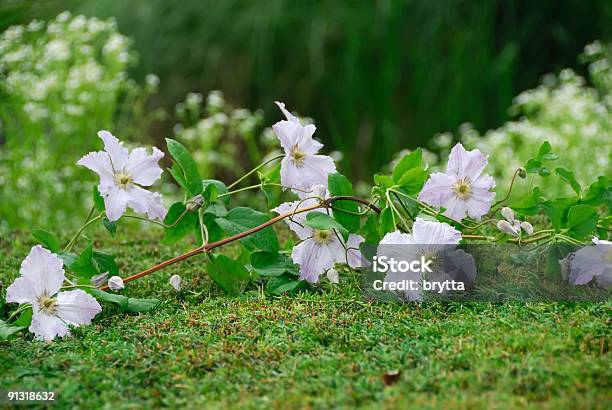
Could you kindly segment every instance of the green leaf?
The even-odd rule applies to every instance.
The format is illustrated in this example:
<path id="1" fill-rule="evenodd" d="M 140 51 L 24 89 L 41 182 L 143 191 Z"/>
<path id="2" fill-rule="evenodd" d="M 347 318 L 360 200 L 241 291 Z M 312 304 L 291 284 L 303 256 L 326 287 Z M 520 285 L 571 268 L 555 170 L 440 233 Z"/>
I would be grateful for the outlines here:
<path id="1" fill-rule="evenodd" d="M 48 250 L 54 253 L 58 253 L 60 250 L 60 246 L 59 239 L 53 234 L 43 230 L 37 229 L 32 231 L 32 234 L 35 239 Z"/>
<path id="2" fill-rule="evenodd" d="M 594 230 L 597 224 L 598 217 L 596 209 L 590 206 L 580 204 L 582 205 L 575 205 L 570 208 L 568 214 L 568 221 L 567 226 L 571 235 L 576 238 L 581 239 L 588 237 Z"/>
<path id="3" fill-rule="evenodd" d="M 266 292 L 276 295 L 280 295 L 287 292 L 293 293 L 305 288 L 308 286 L 307 282 L 303 280 L 298 280 L 293 276 L 287 275 L 283 275 L 278 277 L 273 277 L 269 279 L 266 288 Z"/>
<path id="4" fill-rule="evenodd" d="M 29 327 L 32 321 L 33 311 L 31 307 L 22 312 L 19 316 L 17 320 L 13 323 L 14 326 L 18 326 Z"/>
<path id="5" fill-rule="evenodd" d="M 377 213 L 370 213 L 365 222 L 362 228 L 363 236 L 367 243 L 377 243 L 380 241 L 381 237 L 379 233 L 379 217 Z"/>
<path id="6" fill-rule="evenodd" d="M 218 200 L 219 195 L 225 194 L 229 191 L 227 187 L 222 181 L 211 179 L 202 180 L 203 191 L 203 195 L 206 200 L 207 204 L 211 204 Z M 230 198 L 231 197 L 227 196 L 222 197 L 222 202 L 226 204 L 229 203 Z"/>
<path id="7" fill-rule="evenodd" d="M 577 193 L 575 194 L 580 194 L 581 189 L 581 185 L 577 181 L 573 172 L 563 167 L 559 167 L 555 169 L 555 173 L 564 181 L 570 184 L 571 188 Z"/>
<path id="8" fill-rule="evenodd" d="M 207 264 L 208 274 L 217 285 L 228 294 L 234 296 L 238 296 L 243 292 L 250 280 L 250 275 L 246 268 L 240 263 L 224 255 L 220 254 L 221 255 L 210 255 L 210 259 Z"/>
<path id="9" fill-rule="evenodd" d="M 399 183 L 400 179 L 403 177 L 406 172 L 415 168 L 421 168 L 422 164 L 422 151 L 420 147 L 414 151 L 406 155 L 398 162 L 393 171 L 392 178 L 395 183 Z"/>
<path id="10" fill-rule="evenodd" d="M 547 257 L 546 273 L 550 275 L 561 275 L 561 267 L 559 263 L 559 260 L 564 258 L 570 253 L 574 250 L 575 246 L 567 243 L 554 243 L 549 247 Z"/>
<path id="11" fill-rule="evenodd" d="M 176 202 L 170 207 L 164 220 L 164 225 L 174 225 L 170 227 L 164 227 L 165 237 L 164 235 L 163 243 L 170 244 L 175 243 L 187 235 L 192 233 L 194 228 L 198 222 L 198 218 L 197 213 L 186 211 L 185 205 L 181 202 Z M 178 222 L 177 221 L 182 215 L 182 219 Z"/>
<path id="12" fill-rule="evenodd" d="M 394 231 L 396 229 L 395 225 L 393 221 L 392 210 L 389 206 L 383 208 L 380 215 L 379 220 L 380 221 L 379 228 L 379 234 L 381 238 L 387 233 Z"/>
<path id="13" fill-rule="evenodd" d="M 380 186 L 383 190 L 384 191 L 385 191 L 389 188 L 391 188 L 394 184 L 393 178 L 391 176 L 380 174 L 375 174 L 373 178 L 376 185 Z"/>
<path id="14" fill-rule="evenodd" d="M 427 173 L 424 169 L 420 168 L 414 168 L 407 171 L 397 182 L 401 189 L 409 195 L 415 195 L 421 191 L 427 178 Z"/>
<path id="15" fill-rule="evenodd" d="M 281 203 L 281 197 L 282 191 L 281 187 L 273 185 L 265 185 L 268 184 L 280 184 L 280 175 L 281 163 L 274 165 L 267 173 L 258 173 L 259 177 L 262 184 L 262 191 L 266 197 L 268 209 L 271 209 L 277 206 Z"/>
<path id="16" fill-rule="evenodd" d="M 259 212 L 247 207 L 238 207 L 229 211 L 225 217 L 216 219 L 216 223 L 229 235 L 234 235 L 238 234 L 267 222 L 269 218 L 266 214 Z M 279 248 L 278 240 L 275 233 L 271 227 L 267 227 L 239 240 L 246 248 L 251 250 L 256 248 L 272 252 L 277 252 Z"/>
<path id="17" fill-rule="evenodd" d="M 287 273 L 295 276 L 299 275 L 298 266 L 294 264 L 292 260 L 285 254 L 265 252 L 264 250 L 259 252 L 255 252 L 250 255 L 250 260 L 253 271 L 262 276 L 268 276 L 277 277 Z"/>
<path id="18" fill-rule="evenodd" d="M 166 140 L 168 149 L 173 158 L 180 168 L 182 173 L 187 190 L 193 195 L 197 195 L 202 193 L 203 187 L 202 181 L 197 168 L 197 165 L 188 151 L 182 144 L 175 140 L 167 138 Z"/>
<path id="19" fill-rule="evenodd" d="M 551 144 L 547 141 L 546 141 L 542 143 L 538 151 L 538 157 L 539 159 L 543 159 L 545 155 L 549 154 L 550 153 L 552 149 Z"/>
<path id="20" fill-rule="evenodd" d="M 360 217 L 355 214 L 359 212 L 359 208 L 356 202 L 344 200 L 334 201 L 332 205 L 334 218 L 345 228 L 350 232 L 357 232 L 360 227 Z M 349 196 L 353 194 L 353 188 L 351 182 L 343 175 L 337 172 L 328 175 L 328 189 L 331 196 Z"/>
<path id="21" fill-rule="evenodd" d="M 101 212 L 105 211 L 105 204 L 104 200 L 99 191 L 97 186 L 93 186 L 93 201 L 95 209 L 99 212 Z"/>
<path id="22" fill-rule="evenodd" d="M 103 225 L 110 233 L 113 238 L 116 235 L 117 227 L 115 222 L 111 222 L 107 217 L 104 217 L 102 221 Z"/>
<path id="23" fill-rule="evenodd" d="M 345 239 L 345 241 L 348 236 L 348 230 L 336 220 L 330 216 L 325 213 L 316 211 L 312 211 L 307 214 L 304 224 L 305 225 L 318 230 L 327 230 L 334 229 L 338 231 Z"/>
<path id="24" fill-rule="evenodd" d="M 64 266 L 69 267 L 75 262 L 78 256 L 76 254 L 69 252 L 60 252 L 57 254 L 63 262 Z"/>
<path id="25" fill-rule="evenodd" d="M 16 333 L 26 328 L 23 326 L 18 326 L 10 325 L 4 321 L 0 319 L 0 339 L 3 340 L 7 340 L 11 335 Z"/>
<path id="26" fill-rule="evenodd" d="M 93 259 L 97 267 L 97 271 L 100 273 L 104 273 L 108 272 L 109 276 L 114 276 L 119 274 L 119 269 L 115 261 L 115 257 L 109 254 L 97 251 L 93 251 Z"/>
<path id="27" fill-rule="evenodd" d="M 185 191 L 190 192 L 190 190 L 187 182 L 183 172 L 180 166 L 175 162 L 172 166 L 171 168 L 166 168 L 173 178 Z"/>
<path id="28" fill-rule="evenodd" d="M 147 312 L 159 306 L 160 302 L 158 299 L 144 299 L 132 298 L 122 295 L 114 294 L 105 292 L 99 289 L 91 288 L 86 288 L 85 291 L 89 293 L 97 299 L 103 301 L 115 304 L 119 307 L 122 312 L 133 313 L 142 313 Z"/>
<path id="29" fill-rule="evenodd" d="M 609 208 L 612 208 L 612 188 L 609 182 L 608 183 L 608 178 L 604 176 L 600 176 L 595 182 L 590 185 L 582 200 L 583 203 L 594 206 L 605 205 Z"/>
<path id="30" fill-rule="evenodd" d="M 544 210 L 549 218 L 554 228 L 558 230 L 565 226 L 567 222 L 567 215 L 570 207 L 576 204 L 577 200 L 576 198 L 559 198 L 554 200 L 549 200 L 542 203 L 541 206 Z"/>
<path id="31" fill-rule="evenodd" d="M 94 263 L 93 256 L 93 242 L 91 242 L 81 253 L 78 257 L 68 268 L 77 275 L 80 280 L 81 278 L 84 282 L 88 282 L 92 277 L 100 273 Z"/>

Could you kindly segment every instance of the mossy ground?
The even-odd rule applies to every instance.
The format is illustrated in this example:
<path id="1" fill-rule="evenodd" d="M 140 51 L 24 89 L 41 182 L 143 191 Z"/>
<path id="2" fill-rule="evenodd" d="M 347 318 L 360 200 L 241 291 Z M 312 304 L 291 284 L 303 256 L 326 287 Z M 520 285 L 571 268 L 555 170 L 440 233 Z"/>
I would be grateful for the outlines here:
<path id="1" fill-rule="evenodd" d="M 363 303 L 356 275 L 343 276 L 340 288 L 325 284 L 309 292 L 293 296 L 270 297 L 255 285 L 239 298 L 226 297 L 206 276 L 202 258 L 194 258 L 128 285 L 124 293 L 136 297 L 157 297 L 163 302 L 154 312 L 137 315 L 122 314 L 108 304 L 92 325 L 74 330 L 74 337 L 45 344 L 24 333 L 0 344 L 0 389 L 56 390 L 59 401 L 53 408 L 232 407 L 257 408 L 333 407 L 518 408 L 610 408 L 612 369 L 609 355 L 611 304 L 603 303 L 422 304 Z M 96 242 L 96 248 L 115 254 L 124 277 L 189 248 L 190 244 L 171 246 L 158 244 L 159 231 L 139 237 L 126 234 Z M 0 281 L 10 283 L 33 242 L 28 233 L 14 233 L 0 239 Z M 167 283 L 173 273 L 183 276 L 184 290 L 176 294 Z M 386 387 L 381 376 L 392 369 L 402 371 L 397 383 Z"/>

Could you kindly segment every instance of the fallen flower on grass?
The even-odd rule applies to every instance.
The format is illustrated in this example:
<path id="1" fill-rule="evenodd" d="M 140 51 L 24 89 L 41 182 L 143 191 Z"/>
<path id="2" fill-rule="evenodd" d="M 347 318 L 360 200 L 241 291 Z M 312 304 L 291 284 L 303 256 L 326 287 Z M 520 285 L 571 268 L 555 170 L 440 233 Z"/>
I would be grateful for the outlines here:
<path id="1" fill-rule="evenodd" d="M 7 288 L 7 303 L 32 304 L 32 321 L 29 329 L 39 340 L 52 341 L 56 336 L 63 337 L 70 334 L 69 326 L 78 326 L 90 323 L 93 318 L 101 311 L 101 306 L 92 296 L 80 289 L 60 292 L 65 276 L 62 260 L 56 255 L 39 245 L 32 248 L 29 254 L 22 263 L 19 277 Z"/>
<path id="2" fill-rule="evenodd" d="M 182 280 L 180 276 L 176 274 L 172 276 L 171 276 L 169 280 L 170 285 L 173 287 L 176 292 L 179 292 L 181 289 L 181 284 Z"/>
<path id="3" fill-rule="evenodd" d="M 124 283 L 121 277 L 117 276 L 112 276 L 108 281 L 108 286 L 111 290 L 116 291 L 118 291 L 124 289 Z"/>

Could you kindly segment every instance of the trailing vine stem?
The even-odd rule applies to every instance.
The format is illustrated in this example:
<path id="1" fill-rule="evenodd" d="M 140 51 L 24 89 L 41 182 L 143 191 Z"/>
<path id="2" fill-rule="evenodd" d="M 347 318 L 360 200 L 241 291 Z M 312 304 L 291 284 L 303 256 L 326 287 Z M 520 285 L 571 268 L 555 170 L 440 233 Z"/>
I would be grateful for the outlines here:
<path id="1" fill-rule="evenodd" d="M 182 261 L 196 255 L 203 253 L 207 253 L 214 249 L 238 240 L 257 232 L 294 215 L 300 213 L 308 212 L 320 208 L 329 208 L 334 202 L 341 201 L 351 201 L 361 203 L 379 214 L 381 212 L 380 208 L 366 200 L 355 196 L 334 196 L 322 201 L 315 205 L 285 213 L 277 216 L 262 224 L 235 235 L 213 242 L 209 242 L 190 251 L 167 260 L 136 274 L 122 279 L 124 283 L 130 282 L 155 272 L 175 263 Z M 100 289 L 103 290 L 108 290 L 108 284 Z"/>

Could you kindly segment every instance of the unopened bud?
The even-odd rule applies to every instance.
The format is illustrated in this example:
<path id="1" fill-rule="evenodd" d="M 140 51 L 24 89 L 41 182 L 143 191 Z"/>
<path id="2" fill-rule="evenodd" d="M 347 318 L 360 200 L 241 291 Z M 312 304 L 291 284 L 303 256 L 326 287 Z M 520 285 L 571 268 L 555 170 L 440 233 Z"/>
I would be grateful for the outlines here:
<path id="1" fill-rule="evenodd" d="M 520 227 L 525 231 L 528 236 L 532 235 L 534 233 L 534 229 L 532 225 L 528 222 L 527 221 L 523 221 L 520 223 Z"/>
<path id="2" fill-rule="evenodd" d="M 525 168 L 521 167 L 519 168 L 518 169 L 518 175 L 520 178 L 525 179 L 527 175 L 527 172 Z"/>
<path id="3" fill-rule="evenodd" d="M 182 280 L 180 276 L 176 274 L 169 279 L 170 284 L 177 292 L 181 290 L 181 284 Z"/>
<path id="4" fill-rule="evenodd" d="M 122 279 L 118 276 L 114 276 L 110 278 L 108 282 L 108 286 L 111 290 L 116 291 L 120 290 L 124 288 L 124 283 Z"/>
<path id="5" fill-rule="evenodd" d="M 339 284 L 339 274 L 337 270 L 333 268 L 332 268 L 328 270 L 326 274 L 329 281 L 334 284 Z"/>
<path id="6" fill-rule="evenodd" d="M 188 201 L 186 207 L 187 211 L 192 212 L 197 211 L 202 205 L 204 201 L 203 195 L 199 194 L 192 198 Z"/>
<path id="7" fill-rule="evenodd" d="M 500 220 L 497 224 L 497 228 L 501 231 L 510 235 L 515 236 L 519 236 L 518 232 L 508 221 L 504 220 Z"/>
<path id="8" fill-rule="evenodd" d="M 108 277 L 108 272 L 106 272 L 101 274 L 93 276 L 91 279 L 92 284 L 97 287 L 99 287 L 103 285 L 106 281 Z"/>
<path id="9" fill-rule="evenodd" d="M 511 208 L 507 207 L 503 207 L 501 210 L 501 213 L 502 215 L 508 222 L 513 223 L 515 218 L 514 217 L 514 212 Z"/>

